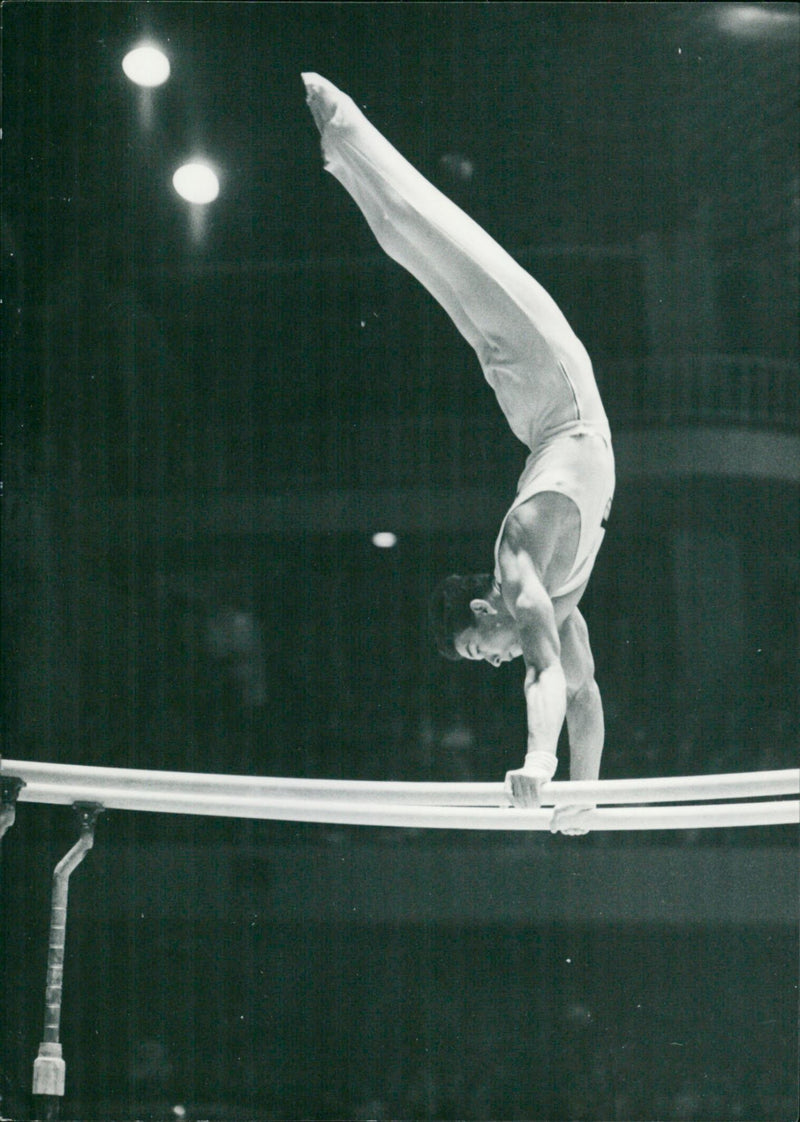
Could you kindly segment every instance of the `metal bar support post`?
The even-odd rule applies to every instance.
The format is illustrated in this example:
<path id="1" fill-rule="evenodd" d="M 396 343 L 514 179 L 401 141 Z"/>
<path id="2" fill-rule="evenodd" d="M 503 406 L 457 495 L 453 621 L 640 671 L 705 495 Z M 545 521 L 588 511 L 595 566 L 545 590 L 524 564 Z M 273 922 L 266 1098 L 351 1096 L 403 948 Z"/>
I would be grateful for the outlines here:
<path id="1" fill-rule="evenodd" d="M 65 1090 L 65 1063 L 59 1037 L 62 996 L 69 878 L 94 844 L 94 830 L 97 818 L 104 808 L 101 804 L 77 802 L 72 805 L 79 818 L 80 836 L 78 841 L 55 867 L 53 882 L 48 955 L 43 1039 L 33 1068 L 33 1095 L 37 1096 L 44 1113 L 44 1122 L 56 1122 Z"/>

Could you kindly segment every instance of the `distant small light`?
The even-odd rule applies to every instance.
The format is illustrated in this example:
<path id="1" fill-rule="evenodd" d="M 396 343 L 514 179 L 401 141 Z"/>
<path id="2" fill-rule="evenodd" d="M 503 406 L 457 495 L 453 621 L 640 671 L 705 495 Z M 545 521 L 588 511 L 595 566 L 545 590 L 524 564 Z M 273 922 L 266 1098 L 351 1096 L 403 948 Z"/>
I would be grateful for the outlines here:
<path id="1" fill-rule="evenodd" d="M 208 165 L 201 163 L 190 163 L 182 166 L 173 174 L 173 185 L 177 193 L 188 202 L 199 204 L 206 204 L 215 200 L 219 193 L 219 181 L 217 175 Z"/>
<path id="2" fill-rule="evenodd" d="M 377 548 L 386 549 L 394 547 L 397 543 L 397 536 L 391 532 L 377 532 L 372 537 L 372 542 Z"/>
<path id="3" fill-rule="evenodd" d="M 134 83 L 144 87 L 157 87 L 166 82 L 170 75 L 170 63 L 165 54 L 157 48 L 152 46 L 141 46 L 130 51 L 123 59 L 122 66 L 125 74 Z"/>

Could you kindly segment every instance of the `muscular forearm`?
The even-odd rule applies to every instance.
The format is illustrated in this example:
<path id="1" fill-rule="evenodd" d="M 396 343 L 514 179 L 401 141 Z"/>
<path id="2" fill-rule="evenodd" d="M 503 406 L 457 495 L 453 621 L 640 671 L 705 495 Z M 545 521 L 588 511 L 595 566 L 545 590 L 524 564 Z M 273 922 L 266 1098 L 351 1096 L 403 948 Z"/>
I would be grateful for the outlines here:
<path id="1" fill-rule="evenodd" d="M 593 679 L 570 698 L 567 708 L 567 721 L 570 749 L 570 779 L 575 780 L 595 780 L 599 778 L 600 764 L 604 741 L 604 721 L 602 703 L 598 686 Z"/>
<path id="2" fill-rule="evenodd" d="M 540 672 L 529 666 L 525 680 L 525 690 L 528 726 L 527 751 L 523 767 L 506 773 L 506 785 L 514 805 L 525 807 L 539 806 L 541 786 L 552 778 L 557 766 L 556 749 L 566 710 L 566 682 L 560 662 L 553 662 Z"/>
<path id="3" fill-rule="evenodd" d="M 566 683 L 563 670 L 559 662 L 554 662 L 539 673 L 533 668 L 528 669 L 525 679 L 525 690 L 528 730 L 527 753 L 545 753 L 555 756 L 559 737 L 566 711 Z"/>

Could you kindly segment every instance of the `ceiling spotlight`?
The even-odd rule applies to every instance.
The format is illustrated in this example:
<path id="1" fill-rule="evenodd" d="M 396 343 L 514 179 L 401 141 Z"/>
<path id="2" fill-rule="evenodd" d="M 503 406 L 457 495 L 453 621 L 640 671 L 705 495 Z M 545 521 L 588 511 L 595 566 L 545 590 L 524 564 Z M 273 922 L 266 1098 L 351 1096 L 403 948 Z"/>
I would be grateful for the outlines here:
<path id="1" fill-rule="evenodd" d="M 211 167 L 204 163 L 194 162 L 183 165 L 174 173 L 172 182 L 177 193 L 188 202 L 199 204 L 206 204 L 215 200 L 219 193 L 219 179 Z"/>
<path id="2" fill-rule="evenodd" d="M 377 532 L 372 537 L 372 542 L 377 548 L 386 549 L 394 547 L 397 543 L 397 537 L 394 533 L 386 531 L 387 532 Z"/>
<path id="3" fill-rule="evenodd" d="M 719 25 L 723 30 L 735 34 L 757 36 L 767 34 L 779 36 L 786 33 L 796 33 L 800 19 L 797 12 L 779 8 L 772 4 L 731 3 L 717 5 L 715 9 Z"/>
<path id="4" fill-rule="evenodd" d="M 153 46 L 144 45 L 130 51 L 124 58 L 122 62 L 122 68 L 127 77 L 134 83 L 144 87 L 157 87 L 166 82 L 170 75 L 170 63 L 165 54 L 159 49 Z"/>

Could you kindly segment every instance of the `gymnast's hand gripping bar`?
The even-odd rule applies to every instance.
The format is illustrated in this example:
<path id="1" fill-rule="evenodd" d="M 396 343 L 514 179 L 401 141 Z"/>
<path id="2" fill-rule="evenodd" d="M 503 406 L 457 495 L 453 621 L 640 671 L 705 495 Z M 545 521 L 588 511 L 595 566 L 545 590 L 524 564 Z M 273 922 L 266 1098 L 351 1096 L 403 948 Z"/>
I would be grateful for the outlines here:
<path id="1" fill-rule="evenodd" d="M 16 804 L 20 790 L 25 786 L 25 781 L 18 777 L 2 775 L 0 779 L 0 840 L 15 821 Z"/>

